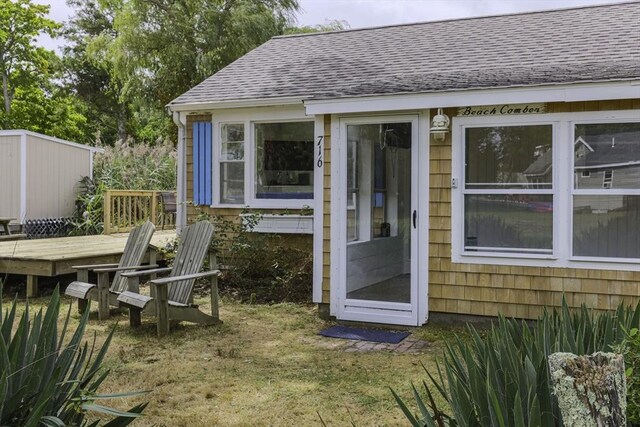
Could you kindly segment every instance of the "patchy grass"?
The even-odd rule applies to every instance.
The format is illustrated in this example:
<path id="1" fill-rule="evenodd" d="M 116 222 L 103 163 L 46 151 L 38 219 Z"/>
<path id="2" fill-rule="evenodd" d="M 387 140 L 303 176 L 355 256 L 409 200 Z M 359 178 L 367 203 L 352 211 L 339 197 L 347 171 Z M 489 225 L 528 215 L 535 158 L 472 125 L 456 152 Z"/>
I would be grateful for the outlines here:
<path id="1" fill-rule="evenodd" d="M 249 306 L 224 300 L 221 307 L 221 316 L 225 324 L 213 327 L 185 324 L 176 327 L 168 337 L 159 340 L 155 334 L 155 323 L 147 318 L 140 329 L 130 331 L 125 313 L 117 313 L 108 321 L 98 321 L 93 313 L 86 335 L 87 340 L 95 332 L 98 341 L 104 340 L 110 328 L 119 323 L 105 365 L 112 371 L 100 391 L 106 393 L 141 390 L 150 390 L 149 394 L 140 398 L 109 402 L 114 407 L 127 408 L 140 401 L 150 401 L 141 420 L 134 422 L 136 426 L 186 426 L 215 425 L 232 426 L 321 425 L 320 416 L 327 426 L 380 426 L 403 425 L 407 422 L 389 392 L 391 386 L 407 401 L 413 401 L 408 384 L 421 382 L 425 377 L 421 362 L 429 369 L 434 369 L 435 356 L 442 354 L 442 342 L 452 336 L 453 330 L 445 327 L 430 326 L 413 330 L 414 336 L 432 342 L 423 354 L 398 354 L 389 352 L 347 353 L 339 351 L 344 341 L 317 336 L 317 332 L 330 324 L 319 319 L 314 307 L 291 304 Z M 31 305 L 40 306 L 46 304 L 46 298 L 33 300 Z M 198 301 L 206 312 L 208 308 L 206 298 Z M 73 321 L 77 322 L 79 315 L 73 314 Z"/>

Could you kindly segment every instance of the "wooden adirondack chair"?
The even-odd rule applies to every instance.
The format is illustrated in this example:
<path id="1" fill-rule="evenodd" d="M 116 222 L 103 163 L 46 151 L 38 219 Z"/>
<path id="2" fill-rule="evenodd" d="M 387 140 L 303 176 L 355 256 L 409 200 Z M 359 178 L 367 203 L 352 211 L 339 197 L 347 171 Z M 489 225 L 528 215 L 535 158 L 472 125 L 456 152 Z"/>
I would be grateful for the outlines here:
<path id="1" fill-rule="evenodd" d="M 130 323 L 132 327 L 139 326 L 141 322 L 141 313 L 157 316 L 157 332 L 160 337 L 169 333 L 171 322 L 187 321 L 201 324 L 210 325 L 222 323 L 219 318 L 219 305 L 217 279 L 220 271 L 214 268 L 217 264 L 215 256 L 208 250 L 214 231 L 214 225 L 207 221 L 201 221 L 184 229 L 180 236 L 181 241 L 172 267 L 127 273 L 122 274 L 130 280 L 129 290 L 121 293 L 117 299 L 123 305 L 129 308 Z M 193 302 L 192 291 L 196 279 L 209 277 L 211 286 L 211 315 L 201 312 Z M 151 280 L 151 296 L 139 294 L 139 279 L 144 276 L 169 272 L 169 277 Z M 210 271 L 200 272 L 206 256 L 209 252 Z"/>
<path id="2" fill-rule="evenodd" d="M 118 264 L 106 264 L 73 266 L 77 271 L 77 280 L 67 286 L 65 294 L 78 299 L 78 309 L 81 314 L 90 307 L 91 299 L 98 298 L 98 316 L 101 321 L 109 317 L 109 306 L 119 306 L 117 296 L 127 289 L 127 279 L 122 273 L 143 269 L 157 268 L 155 250 L 150 249 L 150 243 L 155 227 L 152 222 L 148 221 L 130 231 L 121 259 Z M 88 283 L 88 276 L 90 270 L 97 274 L 97 284 Z M 150 250 L 150 260 L 149 265 L 141 266 L 145 253 Z M 109 288 L 109 275 L 115 271 L 115 276 Z"/>

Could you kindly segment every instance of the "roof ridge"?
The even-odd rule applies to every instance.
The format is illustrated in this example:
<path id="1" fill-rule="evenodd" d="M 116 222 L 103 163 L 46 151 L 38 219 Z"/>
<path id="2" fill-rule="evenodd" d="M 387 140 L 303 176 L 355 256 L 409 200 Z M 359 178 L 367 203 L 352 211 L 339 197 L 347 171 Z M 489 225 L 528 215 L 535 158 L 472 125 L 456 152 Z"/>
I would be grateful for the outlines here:
<path id="1" fill-rule="evenodd" d="M 593 8 L 617 6 L 640 3 L 640 0 L 621 0 L 607 3 L 576 6 L 519 12 L 467 17 L 442 19 L 437 20 L 384 25 L 358 28 L 328 31 L 321 31 L 309 33 L 282 35 L 275 36 L 270 39 L 286 39 L 290 38 L 320 36 L 330 34 L 354 32 L 375 30 L 399 27 L 417 26 L 421 25 L 448 22 L 464 21 L 493 18 L 515 16 L 529 15 L 568 11 Z"/>

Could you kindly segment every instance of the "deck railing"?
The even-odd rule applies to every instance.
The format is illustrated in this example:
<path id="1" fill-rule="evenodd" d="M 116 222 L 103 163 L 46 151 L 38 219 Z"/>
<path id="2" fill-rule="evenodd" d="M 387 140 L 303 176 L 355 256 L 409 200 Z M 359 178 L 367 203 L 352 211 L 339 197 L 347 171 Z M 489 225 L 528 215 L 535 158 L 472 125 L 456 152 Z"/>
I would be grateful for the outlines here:
<path id="1" fill-rule="evenodd" d="M 157 228 L 161 227 L 170 229 L 175 227 L 175 214 L 165 212 L 160 195 L 161 191 L 135 190 L 107 190 L 104 199 L 104 234 L 111 234 L 115 233 L 128 232 L 138 224 L 149 219 L 155 224 Z"/>

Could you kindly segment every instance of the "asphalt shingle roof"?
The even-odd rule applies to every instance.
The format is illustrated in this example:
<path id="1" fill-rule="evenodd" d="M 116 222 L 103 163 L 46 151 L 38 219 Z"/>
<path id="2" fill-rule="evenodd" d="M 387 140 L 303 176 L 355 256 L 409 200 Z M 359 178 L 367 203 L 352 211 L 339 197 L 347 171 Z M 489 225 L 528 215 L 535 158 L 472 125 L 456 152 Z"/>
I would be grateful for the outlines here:
<path id="1" fill-rule="evenodd" d="M 175 99 L 171 104 L 182 104 L 290 97 L 321 98 L 448 91 L 453 90 L 640 79 L 640 2 L 625 3 L 510 15 L 495 16 L 273 38 Z"/>

